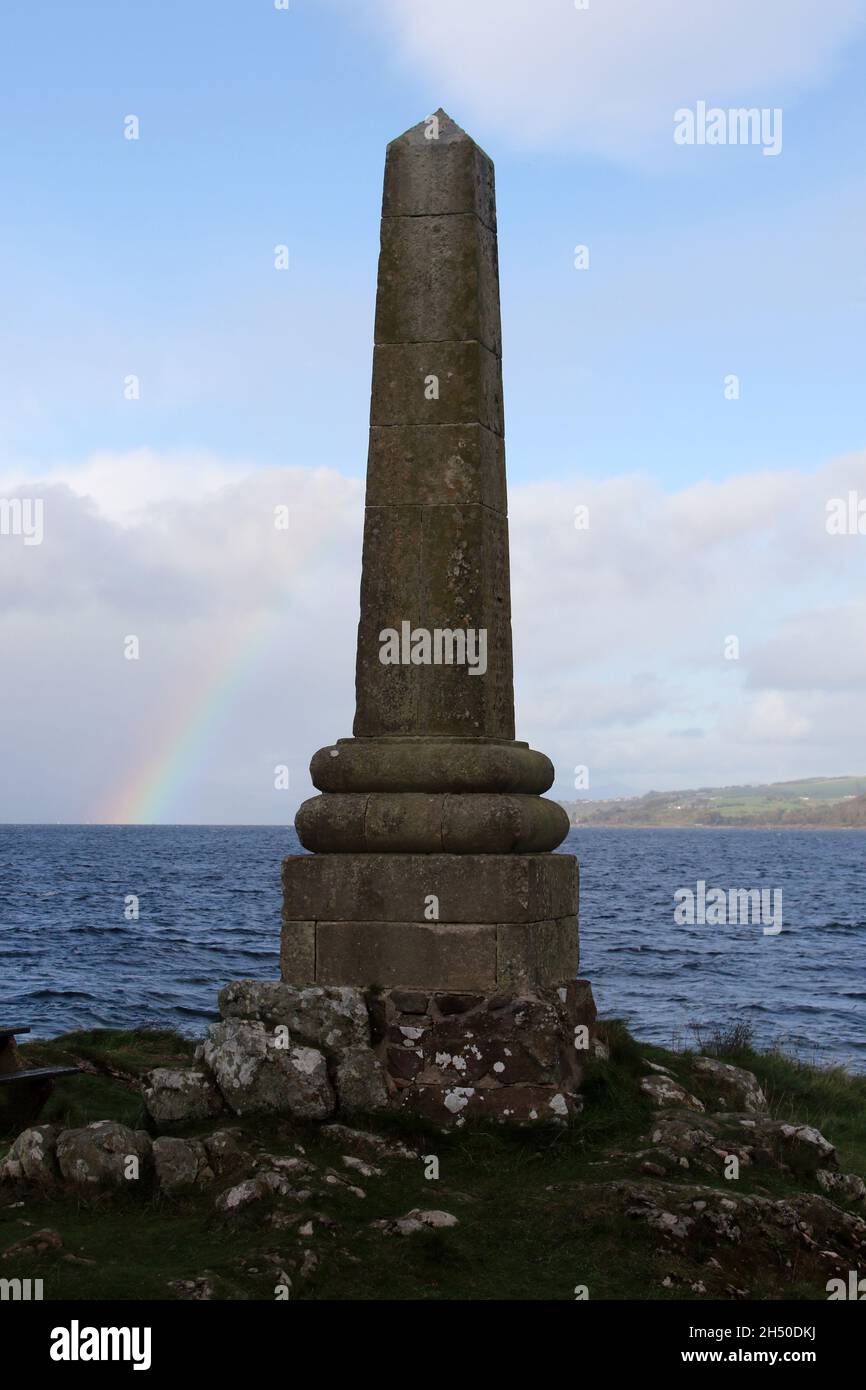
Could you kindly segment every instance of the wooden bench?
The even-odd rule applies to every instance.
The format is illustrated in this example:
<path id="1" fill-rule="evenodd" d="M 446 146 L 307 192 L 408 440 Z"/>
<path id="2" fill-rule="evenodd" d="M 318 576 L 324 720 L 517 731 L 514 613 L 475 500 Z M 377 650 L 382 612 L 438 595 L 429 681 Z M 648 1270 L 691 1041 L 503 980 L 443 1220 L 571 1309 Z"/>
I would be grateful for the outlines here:
<path id="1" fill-rule="evenodd" d="M 47 1066 L 27 1068 L 22 1063 L 15 1039 L 30 1032 L 30 1027 L 25 1025 L 0 1026 L 0 1088 L 13 1087 L 13 1092 L 5 1092 L 4 1100 L 9 1099 L 0 1109 L 0 1126 L 26 1126 L 35 1120 L 54 1089 L 54 1082 L 57 1077 L 80 1073 L 82 1069 L 77 1066 Z"/>

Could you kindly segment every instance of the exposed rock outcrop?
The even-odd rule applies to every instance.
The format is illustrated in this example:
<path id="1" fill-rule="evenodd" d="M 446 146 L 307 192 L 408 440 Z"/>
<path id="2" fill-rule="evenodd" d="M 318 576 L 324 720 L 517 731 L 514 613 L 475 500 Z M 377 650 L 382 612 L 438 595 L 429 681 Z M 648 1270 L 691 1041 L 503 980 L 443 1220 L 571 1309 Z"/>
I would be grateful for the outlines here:
<path id="1" fill-rule="evenodd" d="M 125 1182 L 139 1180 L 151 1163 L 152 1143 L 148 1133 L 111 1121 L 98 1121 L 85 1127 L 61 1131 L 56 1142 L 56 1155 L 59 1171 L 65 1182 L 80 1188 L 93 1188 L 103 1186 L 119 1186 Z"/>
<path id="2" fill-rule="evenodd" d="M 327 1062 L 323 1053 L 312 1047 L 292 1045 L 289 1038 L 267 1030 L 263 1022 L 233 1019 L 211 1026 L 201 1049 L 201 1059 L 212 1074 L 220 1092 L 229 1107 L 238 1115 L 260 1112 L 288 1114 L 307 1119 L 322 1119 L 334 1112 L 336 1101 L 328 1076 Z"/>
<path id="3" fill-rule="evenodd" d="M 162 1189 L 170 1190 L 213 1181 L 214 1172 L 210 1165 L 207 1151 L 204 1144 L 197 1140 L 190 1140 L 164 1136 L 154 1140 L 152 1153 L 157 1182 Z"/>
<path id="4" fill-rule="evenodd" d="M 21 1180 L 43 1187 L 51 1187 L 60 1177 L 56 1154 L 58 1136 L 61 1131 L 56 1125 L 39 1125 L 24 1130 L 15 1140 L 6 1158 L 0 1167 L 0 1180 L 16 1181 Z"/>
<path id="5" fill-rule="evenodd" d="M 179 1069 L 157 1068 L 147 1075 L 144 1096 L 148 1111 L 157 1124 L 169 1124 L 207 1119 L 218 1114 L 225 1108 L 223 1099 L 213 1082 L 205 1072 L 191 1069 Z"/>
<path id="6" fill-rule="evenodd" d="M 681 1107 L 703 1113 L 705 1107 L 701 1101 L 689 1092 L 671 1076 L 658 1074 L 654 1074 L 641 1079 L 641 1088 L 658 1107 Z"/>
<path id="7" fill-rule="evenodd" d="M 714 1094 L 714 1099 L 718 1099 L 726 1109 L 739 1110 L 751 1113 L 764 1113 L 767 1109 L 767 1100 L 754 1073 L 714 1058 L 701 1056 L 694 1059 L 693 1065 L 702 1080 L 706 1080 Z"/>

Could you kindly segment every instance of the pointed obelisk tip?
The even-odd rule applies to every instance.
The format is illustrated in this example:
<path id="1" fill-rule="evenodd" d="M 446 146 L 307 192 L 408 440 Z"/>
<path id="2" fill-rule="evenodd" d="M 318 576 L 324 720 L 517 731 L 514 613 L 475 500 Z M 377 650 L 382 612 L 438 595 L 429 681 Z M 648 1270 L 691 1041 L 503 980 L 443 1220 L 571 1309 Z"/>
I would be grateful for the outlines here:
<path id="1" fill-rule="evenodd" d="M 493 231 L 496 227 L 494 166 L 489 157 L 477 144 L 443 109 L 439 109 L 391 142 L 387 148 L 382 210 L 385 217 L 473 213 Z"/>
<path id="2" fill-rule="evenodd" d="M 421 144 L 427 146 L 434 142 L 440 145 L 462 143 L 475 144 L 471 137 L 441 107 L 389 143 L 407 142 L 411 145 Z"/>

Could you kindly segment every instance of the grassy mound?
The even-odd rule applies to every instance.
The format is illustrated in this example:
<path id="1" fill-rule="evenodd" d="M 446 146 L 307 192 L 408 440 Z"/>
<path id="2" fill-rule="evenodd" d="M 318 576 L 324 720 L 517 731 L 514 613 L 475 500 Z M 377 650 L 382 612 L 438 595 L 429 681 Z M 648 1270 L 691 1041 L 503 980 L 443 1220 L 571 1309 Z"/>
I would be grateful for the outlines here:
<path id="1" fill-rule="evenodd" d="M 620 1022 L 602 1025 L 611 1057 L 591 1063 L 584 1089 L 584 1111 L 566 1126 L 517 1130 L 479 1126 L 443 1133 L 403 1116 L 356 1117 L 352 1124 L 417 1151 L 417 1159 L 366 1156 L 382 1176 L 350 1178 L 363 1197 L 338 1182 L 300 1203 L 275 1196 L 231 1216 L 217 1210 L 209 1188 L 169 1195 L 144 1181 L 93 1196 L 47 1195 L 9 1183 L 0 1186 L 0 1276 L 43 1279 L 45 1299 L 159 1299 L 194 1296 L 204 1286 L 217 1299 L 272 1299 L 280 1270 L 291 1272 L 293 1299 L 574 1299 L 576 1286 L 586 1286 L 592 1299 L 676 1299 L 700 1297 L 705 1283 L 619 1198 L 624 1187 L 646 1185 L 635 1159 L 658 1112 L 639 1086 L 649 1061 L 668 1069 L 690 1092 L 712 1105 L 708 1079 L 693 1068 L 694 1054 L 638 1044 Z M 88 1073 L 61 1081 L 39 1121 L 73 1128 L 103 1118 L 145 1128 L 140 1076 L 154 1066 L 190 1064 L 192 1044 L 171 1032 L 97 1030 L 22 1047 L 27 1063 L 78 1062 Z M 703 1041 L 703 1050 L 756 1073 L 776 1118 L 817 1127 L 838 1149 L 841 1170 L 866 1177 L 866 1078 L 752 1051 L 746 1039 Z M 826 1271 L 810 1257 L 779 1262 L 745 1242 L 730 1256 L 724 1265 L 710 1296 L 826 1299 Z M 226 1119 L 174 1132 L 192 1135 L 239 1124 L 253 1143 L 274 1155 L 303 1155 L 322 1172 L 340 1172 L 347 1142 L 317 1124 Z M 700 1174 L 699 1183 L 728 1195 L 774 1198 L 819 1192 L 816 1184 L 755 1165 L 733 1183 Z M 412 1208 L 448 1210 L 459 1224 L 408 1236 L 388 1233 L 373 1223 L 401 1218 Z M 2 1252 L 44 1227 L 61 1235 L 62 1249 L 4 1259 Z M 697 1177 L 685 1172 L 664 1186 L 688 1195 Z M 430 1181 L 424 1155 L 438 1158 L 439 1178 Z M 713 1261 L 714 1249 L 701 1250 L 701 1260 Z"/>

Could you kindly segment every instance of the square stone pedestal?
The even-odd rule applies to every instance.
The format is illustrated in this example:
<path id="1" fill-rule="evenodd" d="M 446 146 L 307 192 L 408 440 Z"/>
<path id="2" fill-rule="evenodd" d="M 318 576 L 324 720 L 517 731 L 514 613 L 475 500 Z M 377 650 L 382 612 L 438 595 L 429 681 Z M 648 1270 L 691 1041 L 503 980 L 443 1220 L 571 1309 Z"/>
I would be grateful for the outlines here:
<path id="1" fill-rule="evenodd" d="M 280 977 L 292 986 L 318 985 L 463 991 L 493 993 L 560 985 L 574 978 L 578 967 L 578 867 L 572 855 L 319 854 L 288 857 L 283 864 L 284 899 Z"/>
<path id="2" fill-rule="evenodd" d="M 283 862 L 284 904 L 281 961 L 281 979 L 290 986 L 353 987 L 364 991 L 371 1022 L 371 1044 L 382 1067 L 391 1103 L 445 1125 L 461 1125 L 468 1119 L 489 1119 L 518 1124 L 565 1119 L 579 1108 L 579 1086 L 592 1044 L 595 1010 L 588 981 L 578 981 L 578 867 L 574 856 L 547 853 L 522 855 L 320 854 L 289 857 Z"/>

